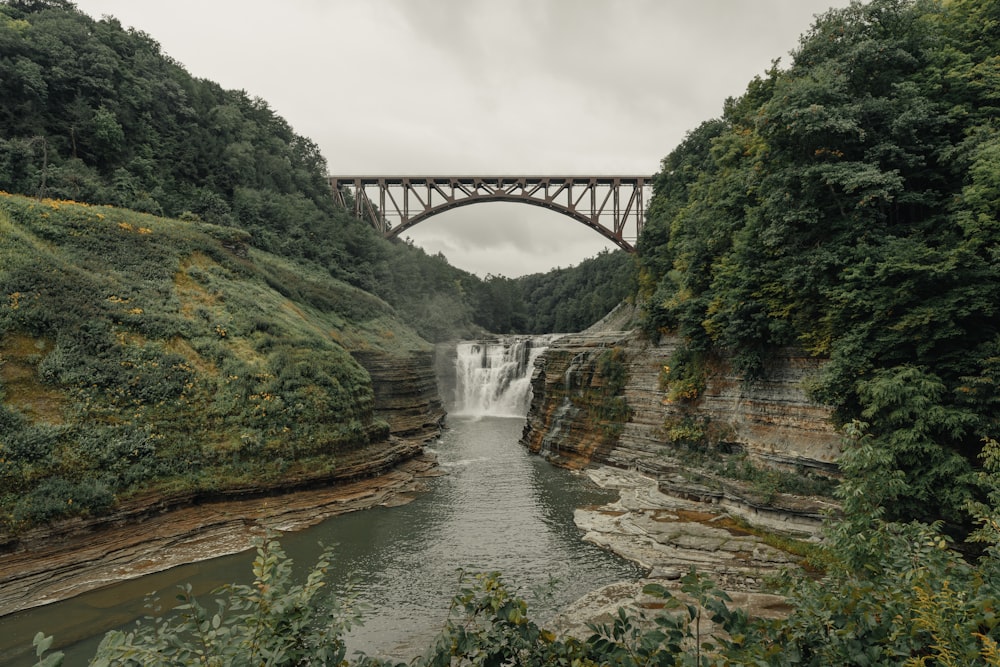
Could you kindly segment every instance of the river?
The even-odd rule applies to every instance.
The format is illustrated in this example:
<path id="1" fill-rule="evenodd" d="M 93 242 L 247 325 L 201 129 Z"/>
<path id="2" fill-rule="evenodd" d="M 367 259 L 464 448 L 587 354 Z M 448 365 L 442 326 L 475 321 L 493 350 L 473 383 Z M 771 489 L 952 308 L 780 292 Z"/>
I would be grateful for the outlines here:
<path id="1" fill-rule="evenodd" d="M 553 594 L 532 607 L 541 619 L 587 592 L 614 581 L 636 578 L 641 574 L 633 565 L 583 541 L 573 521 L 574 508 L 606 502 L 612 495 L 592 484 L 587 478 L 553 466 L 526 451 L 518 442 L 525 418 L 475 413 L 494 410 L 462 401 L 468 379 L 459 376 L 455 411 L 448 419 L 448 430 L 432 447 L 444 475 L 428 480 L 428 490 L 407 504 L 337 516 L 304 531 L 283 535 L 282 546 L 304 572 L 321 553 L 320 543 L 337 545 L 330 581 L 335 591 L 354 581 L 354 592 L 367 608 L 363 624 L 348 635 L 349 649 L 406 659 L 421 652 L 445 621 L 452 596 L 459 591 L 458 571 L 500 571 L 531 600 L 531 592 L 555 580 Z M 171 598 L 177 584 L 187 582 L 204 594 L 225 582 L 250 580 L 250 552 L 187 565 L 89 593 L 66 601 L 0 618 L 0 665 L 32 665 L 31 655 L 11 656 L 11 640 L 28 647 L 37 629 L 72 643 L 67 649 L 66 666 L 85 665 L 104 631 L 125 624 L 142 615 L 144 595 L 157 589 L 163 599 Z M 473 382 L 497 382 L 524 392 L 526 383 L 489 371 Z M 516 363 L 505 361 L 511 374 L 528 372 L 537 350 L 521 353 Z M 507 414 L 522 398 L 488 402 Z M 459 352 L 459 374 L 470 372 L 468 356 L 478 351 Z M 498 363 L 483 353 L 484 364 Z M 471 392 L 482 399 L 482 386 Z"/>

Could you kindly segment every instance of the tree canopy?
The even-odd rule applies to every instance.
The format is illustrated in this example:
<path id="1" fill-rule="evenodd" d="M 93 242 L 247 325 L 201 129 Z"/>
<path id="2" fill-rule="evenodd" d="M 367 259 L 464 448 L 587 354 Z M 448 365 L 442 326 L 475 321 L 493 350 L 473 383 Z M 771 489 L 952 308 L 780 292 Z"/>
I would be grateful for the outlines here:
<path id="1" fill-rule="evenodd" d="M 313 141 L 301 136 L 262 99 L 193 76 L 166 54 L 149 34 L 123 27 L 113 16 L 95 20 L 76 10 L 71 2 L 0 1 L 0 191 L 111 205 L 154 214 L 238 227 L 249 232 L 253 246 L 284 256 L 316 263 L 336 278 L 380 296 L 399 310 L 429 340 L 444 340 L 490 328 L 500 332 L 535 332 L 546 323 L 516 322 L 496 315 L 500 293 L 476 277 L 407 244 L 386 242 L 365 224 L 334 205 L 326 175 L 326 161 Z M 606 293 L 597 308 L 592 294 L 564 295 L 560 307 L 580 311 L 559 325 L 579 328 L 588 325 L 616 305 L 617 294 Z"/>
<path id="2" fill-rule="evenodd" d="M 478 289 L 475 314 L 476 321 L 492 332 L 531 334 L 577 332 L 598 321 L 631 295 L 634 289 L 634 257 L 622 251 L 604 251 L 574 267 L 529 275 L 513 279 L 500 276 L 488 276 Z"/>
<path id="3" fill-rule="evenodd" d="M 1000 365 L 998 180 L 1000 9 L 988 0 L 876 0 L 826 12 L 804 36 L 787 70 L 776 65 L 750 83 L 742 97 L 727 100 L 721 117 L 701 124 L 662 162 L 641 243 L 640 294 L 649 299 L 648 328 L 677 331 L 692 351 L 725 350 L 752 381 L 777 346 L 796 345 L 830 360 L 810 391 L 817 400 L 833 406 L 840 423 L 863 418 L 906 478 L 906 489 L 893 509 L 900 516 L 959 518 L 982 438 L 997 433 Z"/>

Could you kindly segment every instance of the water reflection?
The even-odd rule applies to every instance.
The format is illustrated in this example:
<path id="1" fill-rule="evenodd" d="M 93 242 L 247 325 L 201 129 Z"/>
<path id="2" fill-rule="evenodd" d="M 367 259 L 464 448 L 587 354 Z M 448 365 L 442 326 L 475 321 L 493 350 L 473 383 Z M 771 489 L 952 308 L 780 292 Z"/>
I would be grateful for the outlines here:
<path id="1" fill-rule="evenodd" d="M 452 596 L 458 591 L 458 570 L 499 571 L 525 593 L 546 585 L 552 576 L 561 582 L 551 599 L 540 603 L 536 613 L 543 617 L 600 585 L 638 576 L 635 567 L 594 546 L 582 543 L 572 520 L 574 508 L 606 501 L 610 495 L 585 480 L 529 454 L 518 442 L 524 419 L 496 418 L 451 418 L 447 434 L 435 446 L 441 467 L 449 474 L 429 480 L 430 489 L 407 506 L 381 508 L 335 517 L 310 529 L 282 536 L 282 547 L 296 561 L 296 572 L 303 573 L 319 558 L 323 544 L 337 544 L 330 588 L 342 592 L 355 580 L 358 597 L 370 608 L 365 624 L 348 635 L 349 649 L 406 659 L 420 652 L 445 621 Z M 63 641 L 101 633 L 143 614 L 142 600 L 147 591 L 160 590 L 165 599 L 173 596 L 177 582 L 189 582 L 202 593 L 235 579 L 249 580 L 251 552 L 177 568 L 81 596 L 66 602 L 0 619 L 0 637 L 18 636 L 29 649 L 31 638 L 39 628 Z M 93 638 L 68 650 L 67 667 L 86 664 L 99 639 Z M 33 662 L 28 655 L 0 664 L 29 665 Z"/>

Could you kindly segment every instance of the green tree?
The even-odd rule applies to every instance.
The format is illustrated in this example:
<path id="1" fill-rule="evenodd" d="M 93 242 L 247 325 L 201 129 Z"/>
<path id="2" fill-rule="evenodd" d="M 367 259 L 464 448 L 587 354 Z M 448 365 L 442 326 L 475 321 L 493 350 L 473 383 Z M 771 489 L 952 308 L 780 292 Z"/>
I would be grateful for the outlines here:
<path id="1" fill-rule="evenodd" d="M 863 418 L 912 483 L 896 506 L 903 516 L 959 516 L 981 434 L 996 431 L 995 400 L 998 274 L 994 129 L 988 117 L 997 97 L 987 84 L 997 37 L 989 22 L 994 10 L 979 2 L 947 3 L 876 0 L 826 12 L 803 38 L 788 70 L 771 69 L 766 78 L 753 80 L 743 97 L 727 102 L 722 119 L 704 124 L 666 159 L 658 179 L 641 248 L 641 294 L 648 299 L 647 331 L 669 329 L 681 335 L 691 351 L 717 350 L 727 355 L 749 380 L 764 370 L 774 348 L 793 344 L 830 360 L 812 388 L 814 398 L 834 407 L 839 424 Z M 933 394 L 899 396 L 922 404 L 937 425 L 915 428 L 878 398 L 915 368 L 933 378 Z"/>
<path id="2" fill-rule="evenodd" d="M 343 663 L 346 651 L 342 636 L 358 620 L 351 609 L 350 600 L 339 600 L 330 595 L 323 595 L 325 573 L 330 566 L 331 550 L 327 549 L 309 573 L 304 583 L 296 585 L 292 578 L 292 564 L 273 537 L 259 542 L 253 566 L 254 582 L 248 585 L 229 585 L 217 591 L 216 610 L 207 609 L 193 595 L 189 586 L 184 587 L 173 616 L 156 618 L 152 623 L 143 624 L 133 631 L 114 631 L 107 634 L 98 648 L 91 664 L 96 666 L 133 664 L 173 666 L 180 665 L 306 665 L 311 664 L 334 665 Z"/>

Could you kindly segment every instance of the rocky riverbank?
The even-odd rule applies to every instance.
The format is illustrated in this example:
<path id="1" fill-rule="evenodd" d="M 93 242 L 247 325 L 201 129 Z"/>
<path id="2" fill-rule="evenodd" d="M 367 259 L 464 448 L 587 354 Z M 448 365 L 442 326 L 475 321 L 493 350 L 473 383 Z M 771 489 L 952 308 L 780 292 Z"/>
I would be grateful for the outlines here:
<path id="1" fill-rule="evenodd" d="M 586 623 L 623 607 L 637 611 L 656 603 L 640 594 L 643 586 L 652 580 L 679 591 L 679 579 L 692 568 L 714 580 L 739 605 L 761 616 L 786 612 L 782 598 L 766 593 L 765 581 L 783 569 L 797 567 L 798 557 L 769 545 L 787 539 L 817 540 L 826 515 L 836 511 L 836 504 L 816 491 L 828 491 L 836 483 L 840 436 L 831 422 L 829 409 L 810 401 L 804 388 L 824 362 L 793 349 L 775 350 L 762 376 L 747 382 L 723 359 L 714 359 L 705 367 L 698 393 L 677 400 L 664 376 L 683 341 L 668 334 L 653 340 L 633 329 L 635 313 L 626 305 L 590 330 L 557 339 L 536 362 L 532 378 L 533 398 L 521 443 L 559 465 L 583 470 L 602 486 L 619 490 L 619 500 L 599 508 L 580 509 L 574 518 L 589 540 L 645 567 L 649 574 L 643 581 L 612 584 L 583 598 L 559 619 L 563 628 L 581 634 Z"/>
<path id="2" fill-rule="evenodd" d="M 243 551 L 268 530 L 285 531 L 299 530 L 336 515 L 383 505 L 403 504 L 423 488 L 423 479 L 437 474 L 434 458 L 414 449 L 393 462 L 375 476 L 356 476 L 348 481 L 290 493 L 263 495 L 170 507 L 161 505 L 158 509 L 141 500 L 121 508 L 114 516 L 88 520 L 76 519 L 26 533 L 0 559 L 0 616 L 60 600 L 113 583 L 167 569 L 174 566 Z M 409 446 L 423 449 L 416 442 Z"/>
<path id="3" fill-rule="evenodd" d="M 436 387 L 433 350 L 417 350 L 393 355 L 375 352 L 358 352 L 354 355 L 367 370 L 372 380 L 375 416 L 389 424 L 390 438 L 350 453 L 335 472 L 318 476 L 305 470 L 266 486 L 258 485 L 229 489 L 212 495 L 147 493 L 122 501 L 109 515 L 63 520 L 15 535 L 0 534 L 0 616 L 67 598 L 120 580 L 243 550 L 268 529 L 297 530 L 337 514 L 406 500 L 408 493 L 420 488 L 420 479 L 433 473 L 434 460 L 424 454 L 424 445 L 441 434 L 445 413 Z"/>
<path id="4" fill-rule="evenodd" d="M 554 621 L 554 626 L 563 632 L 581 637 L 589 635 L 586 623 L 610 621 L 621 607 L 636 615 L 660 606 L 660 602 L 643 594 L 642 589 L 647 583 L 657 583 L 680 595 L 681 577 L 692 569 L 707 576 L 731 596 L 733 605 L 746 609 L 752 615 L 768 618 L 786 614 L 789 609 L 783 597 L 767 592 L 767 581 L 787 569 L 798 567 L 799 557 L 769 545 L 758 531 L 747 530 L 747 524 L 734 518 L 734 505 L 726 507 L 710 500 L 706 502 L 664 493 L 658 480 L 641 472 L 598 465 L 585 471 L 598 485 L 619 491 L 618 500 L 603 506 L 576 510 L 574 521 L 584 533 L 583 539 L 607 549 L 647 569 L 647 575 L 637 581 L 623 581 L 593 591 L 565 609 Z M 784 525 L 784 530 L 770 534 L 807 541 L 820 539 L 821 522 L 807 519 Z M 821 499 L 799 498 L 799 504 L 810 513 L 820 513 L 831 504 Z M 711 625 L 702 628 L 711 634 Z"/>

